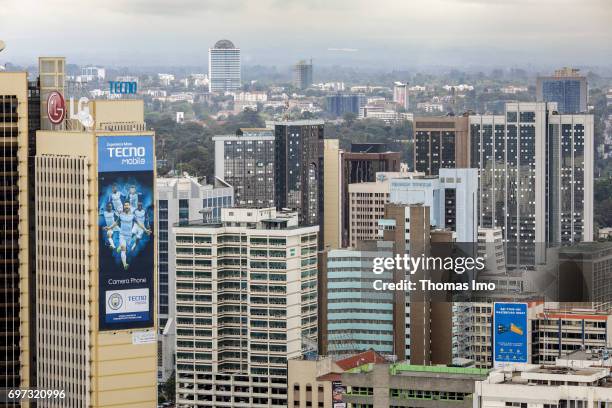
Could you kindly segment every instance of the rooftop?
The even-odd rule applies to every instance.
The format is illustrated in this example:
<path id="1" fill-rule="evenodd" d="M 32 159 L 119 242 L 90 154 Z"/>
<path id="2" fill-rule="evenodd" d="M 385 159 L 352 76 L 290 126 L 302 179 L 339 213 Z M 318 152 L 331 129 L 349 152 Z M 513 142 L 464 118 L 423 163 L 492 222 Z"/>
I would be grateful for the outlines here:
<path id="1" fill-rule="evenodd" d="M 224 39 L 217 41 L 214 46 L 215 49 L 234 49 L 236 48 L 233 43 L 230 40 Z"/>

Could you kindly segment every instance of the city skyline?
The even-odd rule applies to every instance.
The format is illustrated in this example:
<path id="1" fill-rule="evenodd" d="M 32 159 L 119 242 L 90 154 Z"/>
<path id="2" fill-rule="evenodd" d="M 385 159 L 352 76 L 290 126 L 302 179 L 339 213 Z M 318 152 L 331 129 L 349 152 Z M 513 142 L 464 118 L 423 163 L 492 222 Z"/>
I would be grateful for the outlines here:
<path id="1" fill-rule="evenodd" d="M 76 63 L 147 66 L 154 65 L 207 65 L 207 50 L 220 38 L 227 38 L 243 50 L 243 65 L 289 65 L 302 58 L 313 58 L 317 65 L 355 65 L 396 69 L 424 66 L 498 66 L 502 65 L 543 67 L 568 64 L 568 51 L 579 50 L 583 65 L 610 66 L 612 62 L 607 46 L 612 38 L 607 24 L 612 16 L 612 8 L 606 0 L 588 0 L 577 6 L 574 2 L 545 0 L 535 4 L 522 0 L 512 2 L 472 0 L 441 0 L 410 2 L 382 1 L 373 9 L 367 2 L 338 0 L 330 2 L 315 0 L 307 2 L 268 0 L 254 4 L 242 0 L 197 2 L 188 0 L 173 3 L 171 7 L 159 1 L 112 1 L 82 8 L 77 1 L 67 0 L 53 4 L 31 4 L 9 0 L 1 0 L 0 19 L 3 23 L 6 50 L 0 56 L 0 61 L 24 64 L 33 62 L 38 55 L 64 54 L 70 48 L 69 59 Z M 554 9 L 555 19 L 545 17 Z"/>

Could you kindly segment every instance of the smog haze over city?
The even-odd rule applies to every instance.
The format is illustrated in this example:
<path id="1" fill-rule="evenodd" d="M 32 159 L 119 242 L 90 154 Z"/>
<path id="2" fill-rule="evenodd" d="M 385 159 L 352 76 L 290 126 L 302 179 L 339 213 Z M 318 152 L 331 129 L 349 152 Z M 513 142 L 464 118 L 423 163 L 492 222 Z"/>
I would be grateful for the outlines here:
<path id="1" fill-rule="evenodd" d="M 467 68 L 507 66 L 541 70 L 567 64 L 568 55 L 584 67 L 606 67 L 612 64 L 610 21 L 612 17 L 612 4 L 607 0 L 511 0 L 416 0 L 412 1 L 382 0 L 374 3 L 364 0 L 263 0 L 254 2 L 245 0 L 178 0 L 173 2 L 136 0 L 114 0 L 87 5 L 75 0 L 40 2 L 33 0 L 0 0 L 0 18 L 1 34 L 7 45 L 0 62 L 25 65 L 34 63 L 38 55 L 66 55 L 71 63 L 137 67 L 154 66 L 207 66 L 207 49 L 220 38 L 229 38 L 241 49 L 243 65 L 288 66 L 298 58 L 311 58 L 320 66 L 357 66 L 363 69 L 401 70 L 416 68 L 449 66 Z"/>

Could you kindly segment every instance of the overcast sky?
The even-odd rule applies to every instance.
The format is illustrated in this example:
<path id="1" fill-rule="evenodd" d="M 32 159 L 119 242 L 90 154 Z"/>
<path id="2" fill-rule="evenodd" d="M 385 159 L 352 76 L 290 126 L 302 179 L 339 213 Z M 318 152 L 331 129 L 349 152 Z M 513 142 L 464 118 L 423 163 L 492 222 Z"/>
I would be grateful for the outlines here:
<path id="1" fill-rule="evenodd" d="M 65 55 L 69 63 L 119 65 L 207 65 L 207 50 L 217 39 L 228 38 L 241 48 L 244 64 L 287 65 L 302 57 L 312 57 L 319 64 L 359 64 L 400 69 L 419 65 L 500 66 L 612 65 L 612 0 L 200 0 L 114 0 L 98 1 L 76 0 L 0 0 L 0 37 L 8 47 L 0 55 L 0 63 L 8 61 L 21 64 L 33 64 L 40 55 Z"/>

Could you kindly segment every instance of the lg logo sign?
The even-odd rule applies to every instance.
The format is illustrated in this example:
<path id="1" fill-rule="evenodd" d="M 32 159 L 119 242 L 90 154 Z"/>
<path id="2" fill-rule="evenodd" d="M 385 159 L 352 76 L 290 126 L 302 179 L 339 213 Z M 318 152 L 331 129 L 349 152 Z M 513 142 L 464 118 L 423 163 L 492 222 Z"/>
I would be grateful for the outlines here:
<path id="1" fill-rule="evenodd" d="M 67 109 L 64 98 L 61 93 L 54 91 L 49 94 L 47 101 L 47 114 L 50 122 L 55 125 L 62 123 L 66 119 Z M 70 113 L 69 118 L 77 120 L 84 126 L 88 128 L 94 125 L 93 118 L 89 111 L 88 105 L 89 101 L 86 97 L 81 97 L 76 104 L 73 98 L 70 98 Z"/>
<path id="2" fill-rule="evenodd" d="M 66 111 L 65 101 L 62 95 L 58 91 L 54 91 L 49 94 L 47 101 L 47 114 L 50 122 L 57 125 L 63 121 L 65 117 Z"/>

